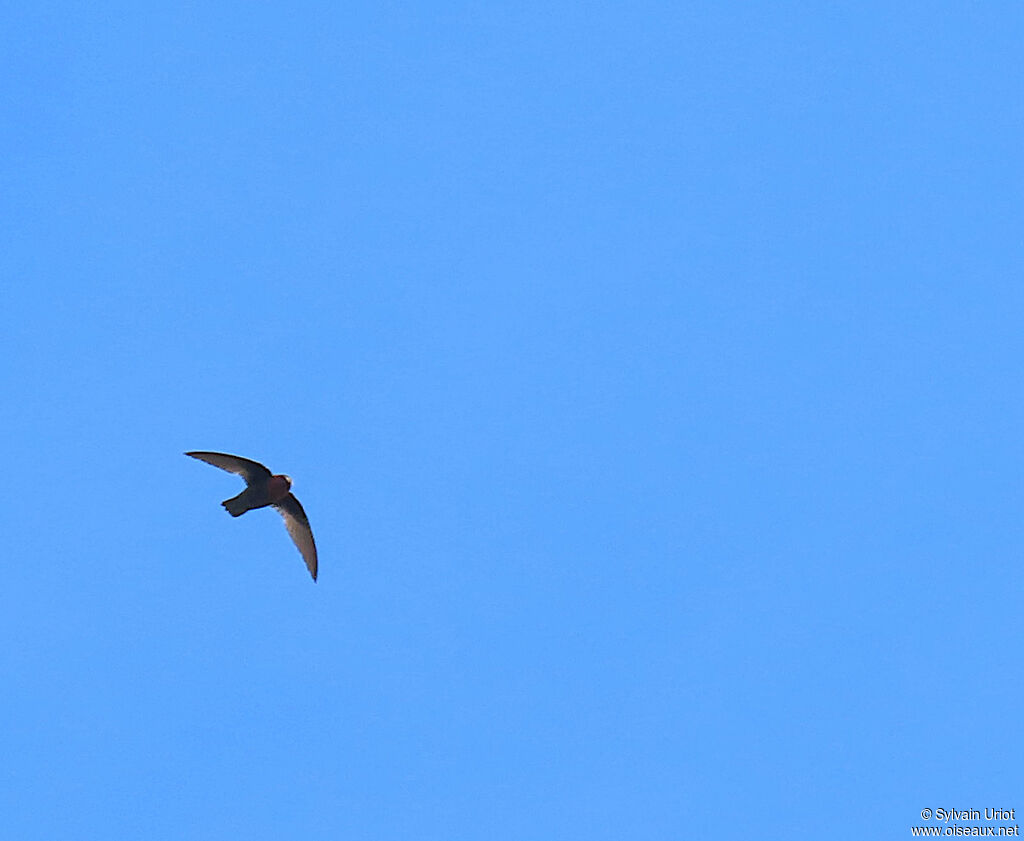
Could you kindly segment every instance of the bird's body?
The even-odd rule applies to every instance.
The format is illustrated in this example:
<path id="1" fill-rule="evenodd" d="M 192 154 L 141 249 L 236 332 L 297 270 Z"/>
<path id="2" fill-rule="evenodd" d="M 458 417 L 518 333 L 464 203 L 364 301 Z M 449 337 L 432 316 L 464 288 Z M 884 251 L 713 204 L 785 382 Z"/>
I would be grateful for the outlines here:
<path id="1" fill-rule="evenodd" d="M 239 516 L 247 511 L 278 504 L 289 495 L 291 482 L 289 477 L 281 475 L 273 475 L 264 479 L 256 481 L 248 485 L 242 493 L 221 503 L 233 517 Z"/>
<path id="2" fill-rule="evenodd" d="M 313 580 L 317 580 L 318 564 L 316 549 L 308 519 L 300 503 L 290 491 L 292 483 L 290 477 L 282 474 L 276 475 L 260 463 L 231 454 L 201 451 L 192 451 L 184 454 L 240 476 L 246 481 L 246 488 L 239 494 L 221 503 L 234 518 L 248 511 L 273 505 L 284 518 L 286 527 L 293 541 L 302 554 Z"/>

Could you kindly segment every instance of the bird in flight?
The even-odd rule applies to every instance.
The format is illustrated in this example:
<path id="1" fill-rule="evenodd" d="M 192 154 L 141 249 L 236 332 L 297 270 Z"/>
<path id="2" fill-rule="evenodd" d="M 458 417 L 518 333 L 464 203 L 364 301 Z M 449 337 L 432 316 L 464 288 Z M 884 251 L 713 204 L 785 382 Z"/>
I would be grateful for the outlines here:
<path id="1" fill-rule="evenodd" d="M 280 513 L 292 540 L 299 550 L 314 581 L 317 577 L 318 564 L 317 553 L 309 521 L 300 503 L 290 491 L 292 480 L 288 475 L 275 475 L 262 464 L 242 457 L 223 453 L 199 451 L 192 451 L 185 454 L 226 471 L 239 475 L 245 480 L 247 487 L 238 495 L 221 503 L 234 518 L 250 510 L 272 506 Z"/>

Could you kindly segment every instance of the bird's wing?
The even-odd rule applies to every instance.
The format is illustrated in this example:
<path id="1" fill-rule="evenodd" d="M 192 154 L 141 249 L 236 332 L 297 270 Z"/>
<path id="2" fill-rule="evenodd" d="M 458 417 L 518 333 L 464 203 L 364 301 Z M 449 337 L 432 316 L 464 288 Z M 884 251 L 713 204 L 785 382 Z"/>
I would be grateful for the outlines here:
<path id="1" fill-rule="evenodd" d="M 311 528 L 307 517 L 301 505 L 295 496 L 290 493 L 274 506 L 283 517 L 287 529 L 293 541 L 299 550 L 314 581 L 317 579 L 318 562 L 317 553 Z"/>
<path id="2" fill-rule="evenodd" d="M 193 451 L 184 453 L 185 455 L 195 458 L 226 471 L 242 476 L 248 484 L 261 479 L 267 479 L 272 475 L 270 470 L 260 463 L 234 455 L 214 452 Z"/>

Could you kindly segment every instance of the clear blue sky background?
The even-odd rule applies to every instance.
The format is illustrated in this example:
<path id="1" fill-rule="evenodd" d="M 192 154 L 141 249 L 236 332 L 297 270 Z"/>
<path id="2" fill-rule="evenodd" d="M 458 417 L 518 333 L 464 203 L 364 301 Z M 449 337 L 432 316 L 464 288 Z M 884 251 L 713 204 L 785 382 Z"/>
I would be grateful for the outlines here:
<path id="1" fill-rule="evenodd" d="M 78 4 L 4 4 L 0 29 L 0 411 L 4 484 L 0 602 L 0 821 L 7 839 L 596 839 L 905 838 L 925 806 L 1022 808 L 1022 469 L 1024 16 L 1020 3 L 518 3 Z M 181 455 L 192 448 L 238 452 L 293 476 L 319 542 L 321 579 L 314 585 L 272 510 L 230 519 L 217 503 L 240 490 L 238 479 Z"/>

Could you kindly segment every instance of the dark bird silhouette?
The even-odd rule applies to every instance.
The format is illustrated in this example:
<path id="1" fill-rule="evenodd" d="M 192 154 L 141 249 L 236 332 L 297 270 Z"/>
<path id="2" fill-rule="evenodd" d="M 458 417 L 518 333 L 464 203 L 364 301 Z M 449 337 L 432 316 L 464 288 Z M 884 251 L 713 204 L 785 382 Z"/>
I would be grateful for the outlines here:
<path id="1" fill-rule="evenodd" d="M 247 487 L 238 495 L 221 503 L 234 518 L 248 511 L 269 506 L 274 506 L 282 516 L 290 536 L 300 552 L 315 582 L 317 578 L 318 564 L 317 553 L 309 521 L 300 503 L 290 491 L 292 480 L 288 475 L 275 475 L 262 464 L 239 456 L 215 452 L 193 451 L 185 454 L 226 471 L 237 474 L 245 480 Z"/>

